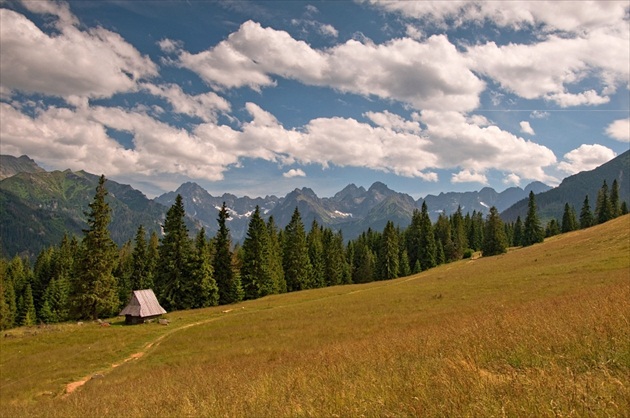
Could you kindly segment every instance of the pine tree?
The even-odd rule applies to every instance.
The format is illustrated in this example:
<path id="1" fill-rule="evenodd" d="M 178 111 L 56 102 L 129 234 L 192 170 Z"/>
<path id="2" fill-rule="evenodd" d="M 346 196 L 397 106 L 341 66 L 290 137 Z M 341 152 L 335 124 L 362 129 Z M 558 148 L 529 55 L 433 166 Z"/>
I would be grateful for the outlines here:
<path id="1" fill-rule="evenodd" d="M 345 270 L 347 269 L 347 265 L 344 248 L 342 232 L 334 233 L 330 228 L 326 228 L 323 232 L 322 240 L 323 246 L 324 274 L 327 286 L 335 286 L 343 283 L 344 281 Z"/>
<path id="2" fill-rule="evenodd" d="M 420 231 L 420 249 L 419 260 L 421 268 L 423 271 L 436 266 L 437 264 L 437 247 L 434 236 L 433 227 L 428 212 L 427 204 L 423 202 L 421 210 Z"/>
<path id="3" fill-rule="evenodd" d="M 621 208 L 619 192 L 619 186 L 617 180 L 618 179 L 614 179 L 611 188 L 610 198 L 611 214 L 611 218 L 615 218 L 621 215 Z"/>
<path id="4" fill-rule="evenodd" d="M 273 284 L 273 293 L 283 293 L 287 292 L 287 287 L 284 275 L 282 249 L 282 245 L 278 230 L 275 224 L 273 217 L 271 216 L 267 222 L 268 240 L 268 254 L 269 260 L 268 264 L 269 272 L 269 276 Z"/>
<path id="5" fill-rule="evenodd" d="M 205 228 L 201 228 L 195 239 L 195 245 L 193 253 L 190 259 L 189 273 L 190 277 L 190 295 L 191 299 L 189 303 L 192 308 L 200 308 L 217 305 L 219 301 L 219 292 L 217 284 L 213 274 L 213 269 L 211 261 L 211 254 L 210 245 L 206 238 Z"/>
<path id="6" fill-rule="evenodd" d="M 561 232 L 564 233 L 573 231 L 577 229 L 578 225 L 575 211 L 572 206 L 567 203 L 565 203 L 561 227 Z"/>
<path id="7" fill-rule="evenodd" d="M 451 261 L 458 260 L 462 258 L 465 250 L 468 248 L 468 241 L 466 233 L 465 222 L 460 205 L 457 210 L 450 218 L 451 230 L 451 240 L 453 244 L 453 251 Z"/>
<path id="8" fill-rule="evenodd" d="M 403 249 L 400 254 L 399 264 L 398 277 L 405 277 L 411 275 L 411 269 L 409 264 L 409 260 L 406 248 L 403 248 Z"/>
<path id="9" fill-rule="evenodd" d="M 438 256 L 441 248 L 443 253 L 442 257 L 437 259 L 435 263 L 440 264 L 452 261 L 456 259 L 457 255 L 455 246 L 452 240 L 451 228 L 451 224 L 448 218 L 441 212 L 434 227 L 434 234 L 436 243 L 438 250 Z"/>
<path id="10" fill-rule="evenodd" d="M 15 326 L 17 311 L 16 295 L 15 294 L 12 280 L 8 277 L 7 272 L 8 263 L 4 259 L 0 258 L 0 330 L 3 330 L 11 328 Z"/>
<path id="11" fill-rule="evenodd" d="M 504 225 L 495 206 L 491 207 L 485 225 L 484 241 L 482 249 L 483 256 L 491 256 L 501 254 L 507 252 L 508 243 L 505 234 Z"/>
<path id="12" fill-rule="evenodd" d="M 243 297 L 243 291 L 240 278 L 235 272 L 232 265 L 231 238 L 226 223 L 230 216 L 224 201 L 219 213 L 218 222 L 219 228 L 214 240 L 214 245 L 215 251 L 213 261 L 214 274 L 219 290 L 219 304 L 228 304 L 241 301 Z"/>
<path id="13" fill-rule="evenodd" d="M 257 205 L 250 220 L 246 237 L 243 243 L 243 265 L 241 269 L 241 278 L 244 295 L 244 299 L 253 299 L 274 293 L 276 293 L 276 286 L 270 274 L 269 261 L 269 233 L 266 225 L 260 214 L 260 209 Z"/>
<path id="14" fill-rule="evenodd" d="M 590 227 L 594 224 L 594 219 L 590 207 L 588 195 L 586 195 L 584 201 L 583 205 L 581 209 L 579 221 L 580 227 L 582 229 Z"/>
<path id="15" fill-rule="evenodd" d="M 412 214 L 411 222 L 405 232 L 405 244 L 407 251 L 410 265 L 413 273 L 418 273 L 421 269 L 419 258 L 420 258 L 421 246 L 421 234 L 422 214 L 415 208 Z"/>
<path id="16" fill-rule="evenodd" d="M 527 246 L 542 242 L 544 239 L 544 231 L 541 227 L 537 212 L 534 193 L 530 190 L 528 206 L 528 211 L 524 222 L 523 239 L 523 246 Z"/>
<path id="17" fill-rule="evenodd" d="M 365 239 L 362 240 L 358 239 L 355 245 L 352 278 L 353 283 L 364 283 L 371 282 L 375 279 L 376 258 Z"/>
<path id="18" fill-rule="evenodd" d="M 37 320 L 36 311 L 33 298 L 32 291 L 30 283 L 27 283 L 23 297 L 21 312 L 19 314 L 19 322 L 21 326 L 31 326 L 36 324 Z"/>
<path id="19" fill-rule="evenodd" d="M 296 291 L 310 288 L 311 284 L 309 280 L 311 276 L 311 268 L 305 231 L 298 208 L 296 207 L 289 223 L 285 228 L 283 254 L 283 268 L 288 291 Z"/>
<path id="20" fill-rule="evenodd" d="M 96 319 L 100 316 L 109 316 L 115 313 L 120 304 L 118 296 L 116 279 L 113 274 L 116 263 L 117 247 L 111 238 L 107 228 L 110 222 L 111 209 L 105 199 L 108 193 L 105 187 L 105 176 L 101 176 L 98 184 L 93 202 L 89 205 L 90 211 L 86 212 L 88 229 L 84 230 L 84 236 L 79 257 L 80 261 L 77 266 L 76 273 L 76 279 L 73 284 L 72 291 L 72 301 L 76 317 Z"/>
<path id="21" fill-rule="evenodd" d="M 378 255 L 379 275 L 380 280 L 388 280 L 398 277 L 399 263 L 399 251 L 398 234 L 392 221 L 388 221 L 383 231 L 381 239 L 381 247 Z"/>
<path id="22" fill-rule="evenodd" d="M 560 226 L 557 220 L 555 219 L 551 219 L 547 224 L 545 230 L 545 236 L 548 237 L 554 236 L 560 234 Z"/>
<path id="23" fill-rule="evenodd" d="M 609 197 L 608 186 L 606 180 L 604 180 L 603 184 L 598 193 L 595 211 L 595 219 L 598 224 L 601 224 L 608 221 L 608 220 L 612 219 L 612 213 L 613 211 L 610 198 Z"/>
<path id="24" fill-rule="evenodd" d="M 158 249 L 159 257 L 155 282 L 158 297 L 161 304 L 167 311 L 190 308 L 189 297 L 188 293 L 190 292 L 188 267 L 191 254 L 191 244 L 188 230 L 185 223 L 185 211 L 182 197 L 178 193 L 174 203 L 167 212 L 163 227 L 164 234 Z"/>
<path id="25" fill-rule="evenodd" d="M 311 272 L 309 280 L 310 286 L 314 288 L 324 287 L 326 285 L 326 281 L 324 275 L 323 243 L 322 239 L 323 231 L 315 219 L 312 222 L 311 228 L 307 236 L 307 242 L 309 259 L 311 267 L 310 272 Z"/>
<path id="26" fill-rule="evenodd" d="M 131 290 L 136 290 L 149 289 L 153 288 L 153 274 L 150 270 L 150 265 L 148 255 L 148 248 L 146 240 L 146 233 L 144 227 L 140 225 L 136 233 L 135 241 L 132 256 L 132 270 L 130 278 Z"/>

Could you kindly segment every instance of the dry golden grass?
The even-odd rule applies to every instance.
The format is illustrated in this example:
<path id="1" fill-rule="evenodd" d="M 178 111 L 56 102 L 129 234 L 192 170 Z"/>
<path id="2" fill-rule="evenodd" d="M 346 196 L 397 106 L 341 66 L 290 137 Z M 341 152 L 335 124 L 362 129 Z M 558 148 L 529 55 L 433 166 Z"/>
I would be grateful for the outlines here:
<path id="1" fill-rule="evenodd" d="M 250 417 L 291 416 L 627 416 L 630 409 L 630 217 L 626 216 L 601 226 L 557 237 L 532 247 L 513 250 L 504 255 L 449 264 L 412 277 L 385 282 L 338 287 L 274 296 L 225 308 L 170 313 L 170 327 L 154 325 L 100 328 L 95 325 L 63 325 L 53 332 L 42 330 L 37 335 L 17 334 L 0 342 L 0 396 L 2 416 L 246 416 Z M 65 385 L 97 373 L 104 375 L 63 397 Z"/>

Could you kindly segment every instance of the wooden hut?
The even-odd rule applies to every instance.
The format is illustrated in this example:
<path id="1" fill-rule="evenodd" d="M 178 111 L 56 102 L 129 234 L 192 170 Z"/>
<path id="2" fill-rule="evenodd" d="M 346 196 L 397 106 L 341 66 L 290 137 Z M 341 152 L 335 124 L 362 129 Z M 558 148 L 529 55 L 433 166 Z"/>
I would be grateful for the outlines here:
<path id="1" fill-rule="evenodd" d="M 167 313 L 160 305 L 152 289 L 145 289 L 133 291 L 131 299 L 125 308 L 121 311 L 119 315 L 125 315 L 125 324 L 130 325 L 144 323 L 146 320 L 156 318 L 163 314 Z"/>

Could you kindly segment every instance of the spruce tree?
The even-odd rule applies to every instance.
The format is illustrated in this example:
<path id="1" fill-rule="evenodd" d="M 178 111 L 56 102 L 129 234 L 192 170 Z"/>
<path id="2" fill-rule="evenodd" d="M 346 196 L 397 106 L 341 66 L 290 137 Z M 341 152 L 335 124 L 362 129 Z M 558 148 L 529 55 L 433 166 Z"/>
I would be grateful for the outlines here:
<path id="1" fill-rule="evenodd" d="M 424 201 L 421 208 L 420 221 L 420 240 L 419 238 L 420 250 L 418 260 L 423 271 L 436 266 L 437 264 L 437 247 L 434 236 L 433 227 L 428 212 L 427 204 Z"/>
<path id="2" fill-rule="evenodd" d="M 7 272 L 8 263 L 4 259 L 0 258 L 0 330 L 3 330 L 11 328 L 15 325 L 17 313 L 17 306 L 16 297 L 12 281 L 10 277 L 8 277 Z"/>
<path id="3" fill-rule="evenodd" d="M 567 203 L 565 203 L 561 227 L 561 232 L 564 233 L 573 231 L 577 229 L 578 225 L 575 211 L 572 206 Z"/>
<path id="4" fill-rule="evenodd" d="M 219 304 L 226 304 L 235 303 L 241 301 L 243 297 L 243 290 L 241 284 L 240 278 L 234 271 L 232 264 L 231 237 L 226 223 L 230 216 L 227 210 L 226 204 L 224 201 L 219 212 L 218 222 L 219 228 L 214 240 L 214 245 L 215 251 L 213 261 L 214 274 L 219 290 Z"/>
<path id="5" fill-rule="evenodd" d="M 485 223 L 484 240 L 482 250 L 483 256 L 491 256 L 501 254 L 507 252 L 508 243 L 506 237 L 503 223 L 499 215 L 497 208 L 493 206 L 491 207 Z"/>
<path id="6" fill-rule="evenodd" d="M 365 239 L 361 240 L 358 240 L 354 246 L 354 256 L 352 278 L 353 283 L 364 283 L 371 282 L 375 279 L 376 258 Z"/>
<path id="7" fill-rule="evenodd" d="M 150 265 L 148 253 L 148 248 L 146 240 L 146 233 L 144 227 L 140 225 L 136 233 L 135 242 L 132 257 L 132 270 L 130 278 L 131 290 L 149 289 L 153 288 L 153 273 L 150 269 Z"/>
<path id="8" fill-rule="evenodd" d="M 269 272 L 269 276 L 273 284 L 273 293 L 283 293 L 287 292 L 287 287 L 284 275 L 282 251 L 282 245 L 278 230 L 275 224 L 273 217 L 271 216 L 267 222 L 268 240 L 268 255 L 269 259 L 268 264 Z"/>
<path id="9" fill-rule="evenodd" d="M 189 272 L 191 280 L 190 286 L 191 290 L 190 295 L 191 299 L 189 303 L 192 308 L 200 308 L 218 305 L 219 299 L 219 292 L 217 284 L 214 278 L 213 269 L 211 259 L 211 252 L 210 245 L 206 237 L 205 229 L 201 228 L 195 239 L 195 243 L 194 250 L 190 259 Z"/>
<path id="10" fill-rule="evenodd" d="M 453 251 L 451 260 L 458 260 L 462 258 L 465 250 L 468 248 L 468 241 L 466 233 L 465 222 L 464 218 L 462 214 L 461 206 L 458 206 L 457 211 L 450 217 L 451 231 L 451 239 L 453 246 Z"/>
<path id="11" fill-rule="evenodd" d="M 37 324 L 37 317 L 30 282 L 26 286 L 24 294 L 21 298 L 23 298 L 21 311 L 19 314 L 19 324 L 22 326 L 31 326 Z"/>
<path id="12" fill-rule="evenodd" d="M 595 211 L 595 220 L 597 224 L 601 224 L 608 221 L 608 220 L 612 219 L 612 208 L 611 201 L 609 195 L 608 186 L 606 180 L 604 179 L 603 184 L 598 193 Z"/>
<path id="13" fill-rule="evenodd" d="M 610 198 L 611 214 L 611 218 L 615 218 L 621 215 L 621 206 L 619 192 L 619 186 L 617 180 L 618 179 L 614 179 L 611 187 Z"/>
<path id="14" fill-rule="evenodd" d="M 102 175 L 99 180 L 93 202 L 89 205 L 90 211 L 86 212 L 88 228 L 85 230 L 76 271 L 76 277 L 73 284 L 72 293 L 72 303 L 75 315 L 80 318 L 87 318 L 96 319 L 101 316 L 109 316 L 116 313 L 120 303 L 118 295 L 117 282 L 113 274 L 116 263 L 117 248 L 111 237 L 107 228 L 110 222 L 111 209 L 105 199 L 108 193 L 105 187 L 106 176 Z"/>
<path id="15" fill-rule="evenodd" d="M 412 214 L 411 222 L 405 232 L 405 243 L 409 259 L 409 262 L 413 273 L 418 273 L 421 269 L 421 265 L 419 260 L 421 249 L 421 234 L 422 214 L 415 208 Z"/>
<path id="16" fill-rule="evenodd" d="M 344 282 L 344 276 L 347 265 L 344 248 L 343 239 L 341 232 L 334 233 L 330 228 L 326 228 L 323 232 L 322 240 L 323 246 L 324 274 L 327 286 L 333 286 L 341 284 Z"/>
<path id="17" fill-rule="evenodd" d="M 298 208 L 296 207 L 289 224 L 285 227 L 283 253 L 283 268 L 288 291 L 296 291 L 310 288 L 311 284 L 309 281 L 311 276 L 310 272 L 311 268 L 305 231 Z"/>
<path id="18" fill-rule="evenodd" d="M 322 237 L 323 231 L 315 219 L 314 219 L 311 225 L 311 229 L 307 235 L 307 242 L 309 259 L 311 267 L 310 272 L 311 272 L 309 280 L 310 286 L 314 288 L 324 287 L 327 284 L 324 276 L 324 258 L 323 260 L 324 253 Z"/>
<path id="19" fill-rule="evenodd" d="M 269 239 L 269 233 L 266 225 L 260 214 L 260 209 L 257 205 L 250 220 L 246 237 L 243 243 L 243 256 L 241 272 L 241 280 L 244 293 L 244 299 L 253 299 L 274 293 L 276 293 L 276 286 L 270 274 Z"/>
<path id="20" fill-rule="evenodd" d="M 528 205 L 528 211 L 524 222 L 523 239 L 523 246 L 528 246 L 537 243 L 543 242 L 544 238 L 544 231 L 541 226 L 538 216 L 534 193 L 530 190 Z"/>
<path id="21" fill-rule="evenodd" d="M 190 279 L 188 270 L 189 260 L 191 253 L 191 244 L 188 230 L 185 223 L 185 211 L 182 197 L 178 193 L 174 203 L 167 212 L 163 227 L 163 236 L 159 248 L 159 257 L 155 281 L 158 299 L 166 311 L 191 308 L 191 304 L 187 302 L 189 298 L 188 294 L 191 290 L 189 283 Z"/>
<path id="22" fill-rule="evenodd" d="M 398 277 L 399 263 L 399 242 L 398 233 L 392 221 L 388 221 L 383 231 L 381 239 L 381 247 L 378 255 L 379 277 L 382 280 L 388 280 Z"/>
<path id="23" fill-rule="evenodd" d="M 589 200 L 588 195 L 586 195 L 581 209 L 579 221 L 580 227 L 582 229 L 590 227 L 594 224 L 594 218 L 590 208 Z"/>

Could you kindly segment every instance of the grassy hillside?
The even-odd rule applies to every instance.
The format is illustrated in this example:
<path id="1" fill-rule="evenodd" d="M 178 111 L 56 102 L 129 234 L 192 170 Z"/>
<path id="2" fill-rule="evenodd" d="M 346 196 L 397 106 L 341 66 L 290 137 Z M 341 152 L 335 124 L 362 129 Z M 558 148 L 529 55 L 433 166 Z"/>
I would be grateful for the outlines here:
<path id="1" fill-rule="evenodd" d="M 513 250 L 504 255 L 447 264 L 424 273 L 392 281 L 328 288 L 274 296 L 230 306 L 170 313 L 168 327 L 155 324 L 125 327 L 119 317 L 110 328 L 91 323 L 12 330 L 0 342 L 0 410 L 3 416 L 254 416 L 622 416 L 630 411 L 630 215 L 603 225 L 551 238 L 543 244 Z"/>

